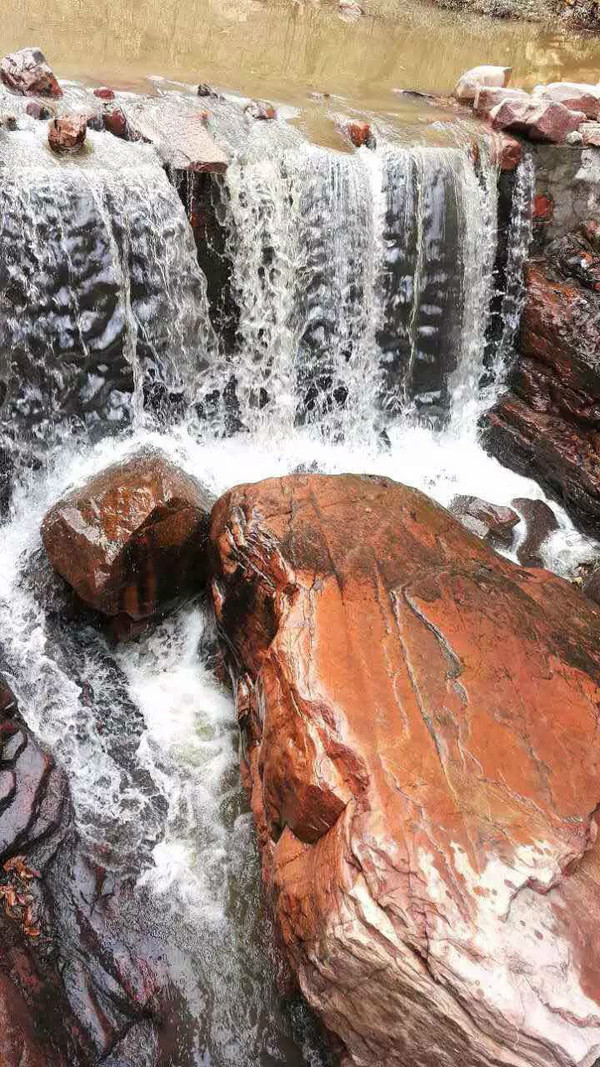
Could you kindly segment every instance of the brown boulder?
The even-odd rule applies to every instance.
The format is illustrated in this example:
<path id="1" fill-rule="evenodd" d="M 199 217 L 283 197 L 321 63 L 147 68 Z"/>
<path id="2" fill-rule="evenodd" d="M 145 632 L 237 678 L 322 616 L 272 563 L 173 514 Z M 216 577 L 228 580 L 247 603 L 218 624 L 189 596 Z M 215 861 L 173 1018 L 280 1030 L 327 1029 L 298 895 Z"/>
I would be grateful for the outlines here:
<path id="1" fill-rule="evenodd" d="M 233 489 L 215 504 L 210 529 L 215 556 L 214 606 L 237 685 L 237 710 L 244 738 L 243 760 L 268 883 L 287 954 L 307 1000 L 345 1047 L 344 1064 L 386 1067 L 576 1067 L 600 1056 L 600 850 L 596 844 L 596 813 L 600 796 L 600 653 L 597 611 L 571 585 L 545 571 L 527 571 L 503 559 L 422 494 L 379 477 L 297 475 Z"/>
<path id="2" fill-rule="evenodd" d="M 572 111 L 561 104 L 537 97 L 531 97 L 525 100 L 505 100 L 491 110 L 488 117 L 494 130 L 507 130 L 525 135 L 534 141 L 549 143 L 563 143 L 568 135 L 577 130 L 585 119 L 583 112 Z"/>
<path id="3" fill-rule="evenodd" d="M 53 119 L 49 126 L 48 137 L 49 147 L 57 154 L 74 154 L 82 148 L 85 142 L 89 115 L 73 113 Z"/>
<path id="4" fill-rule="evenodd" d="M 465 528 L 495 545 L 503 547 L 511 547 L 513 540 L 515 527 L 520 521 L 519 515 L 510 507 L 492 504 L 475 496 L 459 495 L 452 500 L 449 510 L 455 517 L 459 519 Z"/>
<path id="5" fill-rule="evenodd" d="M 147 452 L 107 469 L 59 501 L 47 514 L 42 525 L 42 538 L 51 563 L 85 603 L 107 616 L 123 615 L 134 620 L 145 619 L 198 593 L 203 585 L 205 540 L 212 499 L 199 483 L 179 469 L 160 453 Z"/>
<path id="6" fill-rule="evenodd" d="M 31 95 L 57 98 L 62 96 L 62 91 L 54 74 L 48 64 L 42 52 L 37 48 L 26 48 L 5 56 L 0 62 L 0 77 L 5 85 L 14 92 L 23 95 Z"/>
<path id="7" fill-rule="evenodd" d="M 525 536 L 520 543 L 517 552 L 518 561 L 524 566 L 531 567 L 541 567 L 545 565 L 541 550 L 552 533 L 559 528 L 559 524 L 555 514 L 546 502 L 539 499 L 515 498 L 512 503 L 524 520 L 526 525 L 526 531 Z"/>

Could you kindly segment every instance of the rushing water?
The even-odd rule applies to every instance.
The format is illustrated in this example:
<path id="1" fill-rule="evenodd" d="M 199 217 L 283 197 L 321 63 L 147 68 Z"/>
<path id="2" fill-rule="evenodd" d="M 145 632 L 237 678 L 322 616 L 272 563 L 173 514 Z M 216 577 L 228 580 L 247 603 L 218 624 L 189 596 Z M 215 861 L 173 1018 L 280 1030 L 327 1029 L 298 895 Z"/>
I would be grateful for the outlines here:
<path id="1" fill-rule="evenodd" d="M 5 445 L 15 465 L 13 499 L 4 529 L 0 576 L 0 618 L 3 652 L 25 716 L 68 770 L 79 827 L 89 851 L 115 870 L 135 876 L 145 921 L 186 957 L 184 991 L 191 1023 L 182 1036 L 177 1065 L 319 1065 L 327 1062 L 310 1019 L 301 1008 L 284 1009 L 276 992 L 268 920 L 261 912 L 258 868 L 250 817 L 237 775 L 237 733 L 232 702 L 210 671 L 213 632 L 204 606 L 184 608 L 114 654 L 93 629 L 58 622 L 56 586 L 41 559 L 39 525 L 47 508 L 65 489 L 145 444 L 158 446 L 217 494 L 241 481 L 302 469 L 378 472 L 420 487 L 445 504 L 461 491 L 506 503 L 516 496 L 542 496 L 538 486 L 502 468 L 478 447 L 476 422 L 483 405 L 490 402 L 511 348 L 522 297 L 520 273 L 527 246 L 532 163 L 527 159 L 517 177 L 508 253 L 510 281 L 501 306 L 501 337 L 486 392 L 481 391 L 496 245 L 496 175 L 483 148 L 477 166 L 466 145 L 407 147 L 390 142 L 346 156 L 309 145 L 298 135 L 260 132 L 236 157 L 216 190 L 238 326 L 233 346 L 214 333 L 202 274 L 182 202 L 149 149 L 91 134 L 92 153 L 81 163 L 56 164 L 45 154 L 34 124 L 0 147 L 0 359 L 7 390 L 2 427 Z M 548 564 L 566 574 L 588 548 L 563 515 Z"/>

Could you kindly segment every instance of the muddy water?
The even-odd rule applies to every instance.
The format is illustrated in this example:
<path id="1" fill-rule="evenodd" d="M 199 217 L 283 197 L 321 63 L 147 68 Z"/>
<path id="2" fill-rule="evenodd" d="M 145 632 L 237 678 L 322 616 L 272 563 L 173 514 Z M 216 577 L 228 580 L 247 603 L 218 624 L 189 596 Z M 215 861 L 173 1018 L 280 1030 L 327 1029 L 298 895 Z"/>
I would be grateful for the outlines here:
<path id="1" fill-rule="evenodd" d="M 301 104 L 314 89 L 340 95 L 350 103 L 368 110 L 393 112 L 403 106 L 392 89 L 450 90 L 462 70 L 481 62 L 509 64 L 514 68 L 513 82 L 529 87 L 545 79 L 600 80 L 600 42 L 592 38 L 566 38 L 548 27 L 455 14 L 415 0 L 361 0 L 365 15 L 352 22 L 341 17 L 336 0 L 121 0 L 4 0 L 2 14 L 2 49 L 7 50 L 34 43 L 42 47 L 60 75 L 135 84 L 151 74 L 187 81 L 209 80 L 229 90 Z"/>

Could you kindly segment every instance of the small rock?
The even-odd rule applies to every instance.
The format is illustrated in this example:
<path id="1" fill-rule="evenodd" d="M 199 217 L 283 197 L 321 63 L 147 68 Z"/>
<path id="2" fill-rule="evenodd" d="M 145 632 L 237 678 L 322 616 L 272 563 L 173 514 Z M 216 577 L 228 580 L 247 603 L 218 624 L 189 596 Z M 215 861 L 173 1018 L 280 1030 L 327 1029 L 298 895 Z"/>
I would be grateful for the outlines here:
<path id="1" fill-rule="evenodd" d="M 584 143 L 584 139 L 582 134 L 580 130 L 576 130 L 567 135 L 565 139 L 565 143 L 572 146 L 579 146 Z"/>
<path id="2" fill-rule="evenodd" d="M 10 113 L 0 113 L 0 128 L 8 130 L 13 131 L 17 129 L 17 119 L 15 115 Z"/>
<path id="3" fill-rule="evenodd" d="M 516 138 L 506 134 L 500 133 L 495 133 L 491 139 L 490 148 L 491 161 L 498 166 L 502 172 L 509 172 L 514 171 L 522 159 L 523 147 L 521 142 Z"/>
<path id="4" fill-rule="evenodd" d="M 121 107 L 116 104 L 106 104 L 103 109 L 103 126 L 109 132 L 120 139 L 127 140 L 131 140 L 131 133 L 127 119 Z"/>
<path id="5" fill-rule="evenodd" d="M 541 552 L 543 546 L 552 532 L 558 528 L 559 523 L 551 507 L 544 501 L 538 499 L 516 498 L 511 501 L 513 506 L 524 519 L 526 526 L 525 536 L 517 550 L 517 557 L 522 566 L 533 567 L 544 567 L 545 565 Z"/>
<path id="6" fill-rule="evenodd" d="M 50 106 L 46 104 L 43 104 L 36 100 L 32 100 L 27 103 L 25 110 L 30 117 L 40 120 L 46 120 L 52 118 L 55 113 L 54 109 Z"/>
<path id="7" fill-rule="evenodd" d="M 547 223 L 552 220 L 554 213 L 554 200 L 548 194 L 538 194 L 533 198 L 532 213 L 532 217 L 536 222 L 543 223 Z"/>
<path id="8" fill-rule="evenodd" d="M 559 103 L 573 111 L 583 112 L 586 117 L 594 120 L 600 118 L 600 88 L 594 85 L 565 82 L 559 82 L 535 88 L 534 95 Z"/>
<path id="9" fill-rule="evenodd" d="M 54 74 L 48 64 L 43 53 L 37 48 L 25 48 L 17 52 L 6 55 L 0 62 L 0 76 L 4 84 L 14 92 L 23 95 L 33 95 L 55 97 L 62 97 L 62 91 Z"/>
<path id="10" fill-rule="evenodd" d="M 244 109 L 245 113 L 256 120 L 267 121 L 276 120 L 277 114 L 275 107 L 270 103 L 262 101 L 251 101 Z"/>
<path id="11" fill-rule="evenodd" d="M 88 116 L 74 113 L 54 118 L 50 124 L 48 138 L 50 147 L 56 154 L 72 154 L 78 152 L 82 147 L 85 141 L 87 129 Z"/>
<path id="12" fill-rule="evenodd" d="M 370 124 L 362 122 L 353 121 L 350 121 L 339 124 L 340 132 L 350 140 L 355 147 L 359 148 L 365 146 L 371 148 L 375 147 L 376 142 L 372 132 Z"/>
<path id="13" fill-rule="evenodd" d="M 524 100 L 506 100 L 491 110 L 489 118 L 493 129 L 510 131 L 524 134 L 534 141 L 550 143 L 563 143 L 568 134 L 578 129 L 585 120 L 583 112 L 572 111 L 561 104 L 535 97 Z"/>
<path id="14" fill-rule="evenodd" d="M 464 102 L 474 101 L 478 90 L 483 86 L 497 88 L 505 88 L 508 84 L 512 68 L 484 65 L 469 70 L 461 76 L 454 91 L 455 98 Z"/>
<path id="15" fill-rule="evenodd" d="M 512 545 L 514 528 L 520 521 L 519 515 L 510 507 L 492 504 L 475 496 L 459 495 L 452 500 L 449 510 L 467 528 L 489 542 L 504 547 L 508 548 Z"/>
<path id="16" fill-rule="evenodd" d="M 222 95 L 210 85 L 206 83 L 202 83 L 198 85 L 197 94 L 199 97 L 203 97 L 215 99 L 223 99 Z"/>
<path id="17" fill-rule="evenodd" d="M 102 112 L 90 112 L 85 115 L 88 129 L 91 129 L 98 132 L 103 131 L 105 127 L 104 124 L 104 118 Z"/>
<path id="18" fill-rule="evenodd" d="M 600 147 L 600 123 L 583 123 L 579 130 L 583 145 L 587 147 Z"/>
<path id="19" fill-rule="evenodd" d="M 108 87 L 98 87 L 93 90 L 94 95 L 98 98 L 105 101 L 109 101 L 115 99 L 115 94 L 113 90 Z"/>

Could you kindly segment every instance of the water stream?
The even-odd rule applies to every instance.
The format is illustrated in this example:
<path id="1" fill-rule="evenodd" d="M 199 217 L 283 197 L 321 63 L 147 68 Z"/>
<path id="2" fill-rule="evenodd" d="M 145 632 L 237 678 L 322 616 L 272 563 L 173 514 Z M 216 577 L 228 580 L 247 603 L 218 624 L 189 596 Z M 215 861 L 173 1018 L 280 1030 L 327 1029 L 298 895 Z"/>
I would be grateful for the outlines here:
<path id="1" fill-rule="evenodd" d="M 521 301 L 520 273 L 527 248 L 531 163 L 526 159 L 517 178 L 509 249 L 510 281 L 493 380 L 481 391 L 496 242 L 496 175 L 483 150 L 477 166 L 466 145 L 412 148 L 388 143 L 347 156 L 310 145 L 294 134 L 245 148 L 219 183 L 238 326 L 233 350 L 212 330 L 207 294 L 183 204 L 150 150 L 92 133 L 92 155 L 82 164 L 55 165 L 37 142 L 33 125 L 11 149 L 0 144 L 0 369 L 7 386 L 2 422 L 3 444 L 13 466 L 14 492 L 2 533 L 0 568 L 0 628 L 3 656 L 27 720 L 68 770 L 78 823 L 89 851 L 115 870 L 135 876 L 146 923 L 186 954 L 185 995 L 193 1024 L 182 1038 L 177 1065 L 324 1065 L 327 1059 L 307 1012 L 283 1006 L 276 990 L 268 920 L 261 910 L 259 873 L 250 815 L 237 776 L 237 727 L 231 699 L 211 675 L 212 626 L 204 605 L 183 609 L 114 654 L 91 627 L 57 626 L 54 584 L 40 553 L 39 524 L 48 506 L 70 486 L 146 444 L 159 447 L 217 494 L 237 483 L 299 469 L 382 473 L 422 488 L 445 505 L 457 493 L 474 493 L 497 503 L 543 494 L 537 485 L 508 471 L 482 451 L 477 440 L 477 417 L 490 402 L 510 353 Z M 589 548 L 563 514 L 548 564 L 566 575 Z"/>

